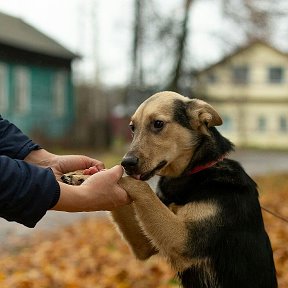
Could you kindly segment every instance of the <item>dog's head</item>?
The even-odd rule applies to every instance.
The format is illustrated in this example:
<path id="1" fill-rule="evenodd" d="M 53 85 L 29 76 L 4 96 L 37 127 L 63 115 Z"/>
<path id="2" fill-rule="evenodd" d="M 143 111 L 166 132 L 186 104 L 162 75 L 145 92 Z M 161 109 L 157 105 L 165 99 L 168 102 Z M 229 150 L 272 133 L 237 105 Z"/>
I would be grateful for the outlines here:
<path id="1" fill-rule="evenodd" d="M 209 127 L 214 126 L 221 125 L 222 121 L 219 115 L 210 105 L 203 101 L 196 99 L 190 99 L 174 92 L 165 91 L 155 94 L 142 103 L 131 118 L 130 127 L 133 134 L 133 139 L 129 150 L 124 156 L 121 164 L 125 169 L 127 174 L 142 180 L 147 180 L 156 174 L 162 176 L 177 177 L 182 173 L 189 163 L 200 139 L 203 134 L 210 136 Z"/>

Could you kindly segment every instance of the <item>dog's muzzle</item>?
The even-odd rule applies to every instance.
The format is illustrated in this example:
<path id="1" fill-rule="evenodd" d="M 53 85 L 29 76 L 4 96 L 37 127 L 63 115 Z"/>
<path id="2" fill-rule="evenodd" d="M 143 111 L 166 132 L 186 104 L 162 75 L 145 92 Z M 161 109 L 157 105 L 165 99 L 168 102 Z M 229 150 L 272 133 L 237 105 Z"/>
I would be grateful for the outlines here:
<path id="1" fill-rule="evenodd" d="M 139 158 L 134 155 L 131 155 L 127 154 L 122 160 L 121 164 L 124 168 L 126 172 L 128 175 L 135 174 L 135 172 L 137 172 L 138 167 L 137 167 L 139 160 Z"/>
<path id="2" fill-rule="evenodd" d="M 168 162 L 164 160 L 160 162 L 157 166 L 152 169 L 148 171 L 141 171 L 140 167 L 139 166 L 139 158 L 134 155 L 130 154 L 126 154 L 123 159 L 121 163 L 121 164 L 124 168 L 126 173 L 136 179 L 145 181 L 149 179 L 154 176 L 156 172 L 163 168 L 167 163 Z"/>

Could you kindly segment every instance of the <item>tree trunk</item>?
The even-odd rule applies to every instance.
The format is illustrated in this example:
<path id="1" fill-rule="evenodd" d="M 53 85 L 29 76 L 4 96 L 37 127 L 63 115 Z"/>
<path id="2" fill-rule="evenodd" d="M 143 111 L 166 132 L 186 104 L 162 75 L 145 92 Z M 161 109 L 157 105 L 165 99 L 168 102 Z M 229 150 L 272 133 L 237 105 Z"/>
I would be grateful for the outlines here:
<path id="1" fill-rule="evenodd" d="M 185 57 L 185 46 L 187 38 L 188 33 L 189 13 L 191 5 L 193 1 L 194 0 L 185 0 L 185 4 L 184 17 L 181 27 L 181 31 L 177 40 L 176 47 L 175 59 L 175 63 L 174 68 L 172 72 L 172 78 L 168 86 L 168 89 L 174 91 L 179 91 L 180 87 L 179 83 L 180 81 L 184 57 Z"/>

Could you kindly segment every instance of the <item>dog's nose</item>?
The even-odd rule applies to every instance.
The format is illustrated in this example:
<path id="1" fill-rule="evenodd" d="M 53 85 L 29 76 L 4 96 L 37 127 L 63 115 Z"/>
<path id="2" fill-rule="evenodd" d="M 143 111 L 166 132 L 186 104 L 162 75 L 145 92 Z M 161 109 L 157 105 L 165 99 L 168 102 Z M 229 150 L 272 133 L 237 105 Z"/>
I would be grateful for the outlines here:
<path id="1" fill-rule="evenodd" d="M 139 159 L 139 158 L 133 155 L 126 155 L 122 160 L 121 164 L 125 169 L 126 170 L 130 170 L 136 167 L 138 163 Z"/>

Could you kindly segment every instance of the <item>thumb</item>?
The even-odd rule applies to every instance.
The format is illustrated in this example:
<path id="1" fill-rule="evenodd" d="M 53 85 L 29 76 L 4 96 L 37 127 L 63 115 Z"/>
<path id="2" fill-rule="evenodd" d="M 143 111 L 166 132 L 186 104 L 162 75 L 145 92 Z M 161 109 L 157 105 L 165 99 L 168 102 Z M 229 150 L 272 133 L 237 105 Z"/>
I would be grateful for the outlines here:
<path id="1" fill-rule="evenodd" d="M 117 165 L 109 169 L 109 173 L 110 171 L 111 173 L 115 178 L 117 181 L 120 180 L 120 179 L 123 175 L 124 174 L 124 170 L 122 166 L 121 165 Z"/>

